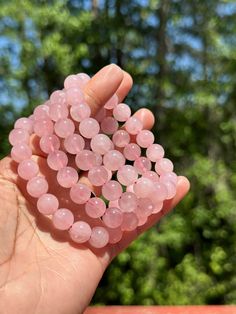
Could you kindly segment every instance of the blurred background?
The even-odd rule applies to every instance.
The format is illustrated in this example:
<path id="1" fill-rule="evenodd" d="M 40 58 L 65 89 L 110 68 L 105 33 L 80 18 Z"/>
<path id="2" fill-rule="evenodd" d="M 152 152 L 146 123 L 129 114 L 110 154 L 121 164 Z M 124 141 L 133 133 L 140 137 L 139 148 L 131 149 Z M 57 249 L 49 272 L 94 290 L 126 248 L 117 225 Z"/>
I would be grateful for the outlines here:
<path id="1" fill-rule="evenodd" d="M 71 73 L 86 72 L 91 75 L 110 62 L 114 62 L 130 73 L 134 80 L 134 86 L 126 101 L 134 110 L 143 106 L 150 108 L 156 116 L 155 134 L 156 140 L 166 147 L 166 155 L 174 161 L 177 173 L 187 175 L 192 185 L 191 192 L 179 206 L 156 226 L 143 235 L 113 261 L 102 280 L 93 300 L 95 304 L 147 305 L 158 304 L 225 304 L 236 303 L 236 145 L 236 1 L 202 0 L 78 0 L 38 1 L 20 0 L 0 0 L 0 153 L 2 157 L 9 152 L 7 136 L 16 118 L 22 115 L 29 115 L 33 108 L 45 100 L 52 91 L 62 87 L 65 76 Z"/>

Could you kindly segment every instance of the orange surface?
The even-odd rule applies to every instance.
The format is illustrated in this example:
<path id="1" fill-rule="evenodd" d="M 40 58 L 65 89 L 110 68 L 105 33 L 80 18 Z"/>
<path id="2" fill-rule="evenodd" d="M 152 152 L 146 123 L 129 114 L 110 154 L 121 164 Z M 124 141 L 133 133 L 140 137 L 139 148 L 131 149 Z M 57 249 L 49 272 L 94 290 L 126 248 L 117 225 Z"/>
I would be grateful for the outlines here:
<path id="1" fill-rule="evenodd" d="M 236 314 L 236 306 L 179 306 L 149 306 L 151 307 L 145 306 L 108 306 L 104 307 L 89 307 L 83 314 L 202 314 L 200 313 L 207 314 Z"/>

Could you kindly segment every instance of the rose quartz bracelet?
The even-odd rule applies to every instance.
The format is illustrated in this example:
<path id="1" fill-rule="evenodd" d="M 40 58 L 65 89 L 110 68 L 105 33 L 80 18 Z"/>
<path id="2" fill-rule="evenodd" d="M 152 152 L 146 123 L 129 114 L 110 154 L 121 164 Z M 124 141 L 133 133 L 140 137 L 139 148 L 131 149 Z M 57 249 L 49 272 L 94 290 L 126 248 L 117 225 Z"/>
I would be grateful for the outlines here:
<path id="1" fill-rule="evenodd" d="M 118 243 L 122 238 L 124 232 L 129 232 L 146 223 L 149 216 L 162 210 L 163 202 L 174 197 L 176 193 L 177 176 L 173 171 L 173 165 L 171 161 L 164 157 L 164 150 L 162 146 L 154 143 L 154 136 L 152 132 L 144 129 L 141 121 L 136 117 L 131 115 L 130 107 L 126 104 L 118 102 L 118 98 L 115 93 L 95 117 L 91 117 L 91 110 L 84 98 L 83 89 L 90 78 L 87 74 L 81 73 L 75 75 L 69 75 L 64 82 L 64 89 L 53 92 L 49 100 L 35 108 L 34 112 L 31 116 L 18 119 L 9 135 L 9 140 L 12 146 L 11 155 L 12 159 L 18 163 L 18 175 L 27 182 L 26 188 L 29 195 L 37 199 L 37 209 L 41 214 L 50 216 L 56 229 L 68 231 L 73 242 L 87 244 L 100 249 L 108 244 Z M 32 135 L 40 137 L 39 145 L 42 152 L 47 155 L 47 161 L 48 167 L 55 171 L 58 184 L 68 192 L 70 199 L 68 208 L 62 208 L 57 195 L 52 194 L 46 178 L 39 174 L 39 166 L 32 158 L 32 152 L 29 142 Z M 78 204 L 84 213 L 84 220 L 76 219 L 74 209 Z M 83 171 L 86 171 L 90 186 L 86 185 L 81 179 Z M 97 194 L 91 190 L 91 186 L 97 187 Z M 75 162 L 68 165 L 70 159 Z"/>

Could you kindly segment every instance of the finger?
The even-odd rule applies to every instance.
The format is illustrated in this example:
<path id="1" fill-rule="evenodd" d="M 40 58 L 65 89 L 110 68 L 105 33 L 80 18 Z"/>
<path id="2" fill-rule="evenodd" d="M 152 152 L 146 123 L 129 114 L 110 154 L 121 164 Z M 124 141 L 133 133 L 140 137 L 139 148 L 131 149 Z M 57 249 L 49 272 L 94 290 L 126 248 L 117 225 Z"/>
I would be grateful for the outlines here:
<path id="1" fill-rule="evenodd" d="M 127 95 L 132 86 L 133 81 L 130 75 L 126 72 L 121 70 L 118 66 L 112 64 L 105 67 L 98 72 L 88 83 L 85 88 L 85 94 L 86 100 L 90 106 L 92 110 L 92 112 L 96 112 L 98 107 L 99 108 L 116 92 L 120 102 Z M 33 155 L 37 155 L 42 157 L 46 157 L 46 154 L 41 151 L 39 144 L 40 139 L 37 135 L 32 135 L 30 139 L 30 146 L 32 150 Z"/>
<path id="2" fill-rule="evenodd" d="M 127 95 L 132 87 L 133 83 L 132 77 L 127 73 L 128 72 L 123 71 L 124 76 L 122 81 L 116 92 L 116 94 L 118 97 L 118 102 L 121 103 Z M 112 110 L 106 110 L 105 108 L 101 107 L 97 114 L 96 113 L 95 117 L 100 123 L 106 116 L 112 116 Z"/>
<path id="3" fill-rule="evenodd" d="M 133 80 L 130 74 L 125 71 L 123 71 L 123 79 L 121 83 L 116 92 L 117 96 L 118 96 L 119 102 L 122 102 L 127 95 L 131 89 L 133 84 Z"/>
<path id="4" fill-rule="evenodd" d="M 96 73 L 84 88 L 86 102 L 89 104 L 93 115 L 106 103 L 117 90 L 121 84 L 124 76 L 124 74 L 120 67 L 114 64 L 111 64 L 101 69 L 97 74 Z"/>

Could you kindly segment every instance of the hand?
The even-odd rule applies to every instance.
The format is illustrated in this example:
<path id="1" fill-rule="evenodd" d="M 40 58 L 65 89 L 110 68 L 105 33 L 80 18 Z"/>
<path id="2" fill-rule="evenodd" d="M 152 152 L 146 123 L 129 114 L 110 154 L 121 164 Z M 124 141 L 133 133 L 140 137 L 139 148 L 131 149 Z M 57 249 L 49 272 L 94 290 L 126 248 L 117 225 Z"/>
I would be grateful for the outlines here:
<path id="1" fill-rule="evenodd" d="M 82 313 L 89 303 L 106 268 L 112 259 L 132 242 L 140 234 L 157 222 L 160 218 L 171 210 L 185 195 L 189 188 L 189 183 L 185 177 L 178 177 L 178 188 L 175 198 L 165 203 L 164 208 L 160 213 L 150 216 L 148 222 L 143 226 L 132 232 L 126 233 L 121 242 L 114 246 L 108 246 L 104 249 L 99 251 L 93 250 L 81 245 L 73 245 L 67 238 L 64 232 L 56 231 L 48 218 L 37 213 L 35 200 L 27 195 L 24 181 L 19 179 L 16 173 L 17 165 L 9 156 L 0 161 L 0 309 L 8 313 L 38 313 L 49 314 L 57 313 L 74 314 Z M 91 107 L 93 113 L 97 112 L 102 105 L 116 92 L 121 102 L 127 94 L 132 86 L 132 80 L 129 74 L 123 71 L 117 65 L 109 65 L 98 72 L 87 85 L 85 89 L 86 100 Z M 36 136 L 31 138 L 31 144 L 34 154 L 33 158 L 37 161 L 43 174 L 55 189 L 55 193 L 63 201 L 63 189 L 60 190 L 56 184 L 55 172 L 48 168 L 45 158 L 39 148 Z M 143 122 L 145 128 L 152 128 L 154 121 L 152 113 L 146 109 L 140 109 L 136 114 Z"/>

